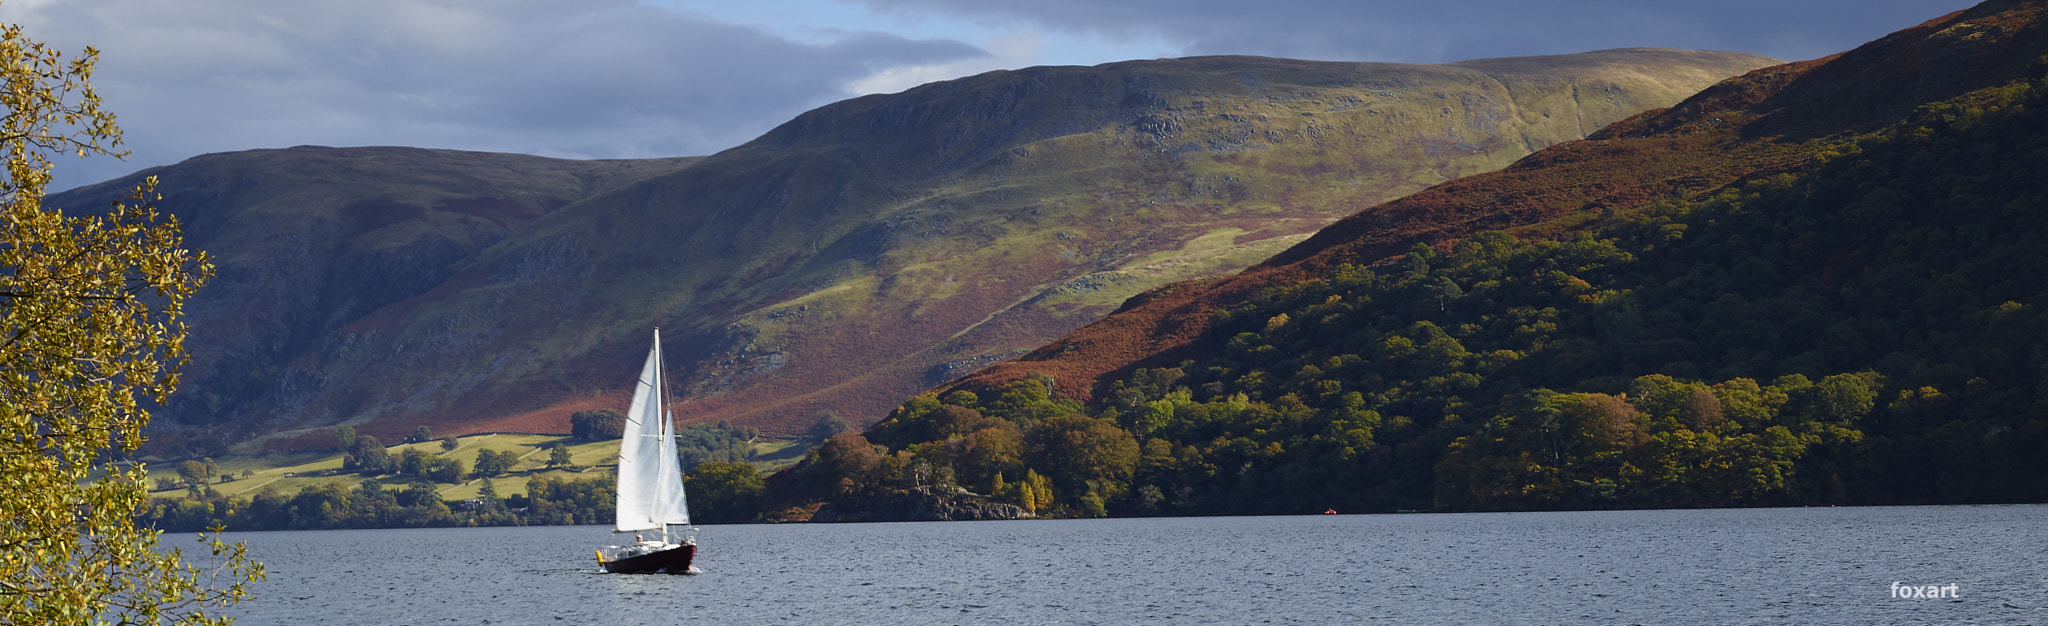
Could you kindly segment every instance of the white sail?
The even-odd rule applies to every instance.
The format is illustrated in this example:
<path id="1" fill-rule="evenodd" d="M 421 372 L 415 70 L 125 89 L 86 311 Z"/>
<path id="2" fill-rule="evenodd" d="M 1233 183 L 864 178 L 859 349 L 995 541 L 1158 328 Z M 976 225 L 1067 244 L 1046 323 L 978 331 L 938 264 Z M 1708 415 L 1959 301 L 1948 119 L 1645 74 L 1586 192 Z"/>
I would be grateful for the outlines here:
<path id="1" fill-rule="evenodd" d="M 663 420 L 663 431 L 660 468 L 662 474 L 657 492 L 665 495 L 659 498 L 655 508 L 655 518 L 667 524 L 682 525 L 690 524 L 687 508 L 684 477 L 681 470 L 672 414 Z"/>
<path id="2" fill-rule="evenodd" d="M 663 410 L 663 381 L 659 336 L 657 331 L 626 416 L 627 421 L 620 447 L 619 469 L 617 474 L 616 531 L 625 532 L 665 528 L 664 524 L 689 524 L 671 421 Z"/>

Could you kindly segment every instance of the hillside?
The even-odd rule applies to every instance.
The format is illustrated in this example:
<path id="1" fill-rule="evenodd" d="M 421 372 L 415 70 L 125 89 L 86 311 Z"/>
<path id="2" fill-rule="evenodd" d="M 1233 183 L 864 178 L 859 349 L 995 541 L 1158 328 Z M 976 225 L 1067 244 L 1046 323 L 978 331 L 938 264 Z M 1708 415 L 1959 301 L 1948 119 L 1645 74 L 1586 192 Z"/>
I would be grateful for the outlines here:
<path id="1" fill-rule="evenodd" d="M 619 440 L 603 434 L 591 441 L 573 436 L 495 433 L 437 439 L 424 432 L 393 446 L 337 428 L 256 454 L 237 454 L 147 465 L 153 498 L 140 522 L 164 531 L 193 532 L 221 524 L 240 530 L 430 527 L 441 526 L 588 524 L 609 522 L 613 515 Z M 690 482 L 689 504 L 695 520 L 711 523 L 745 521 L 761 488 L 760 471 L 786 467 L 813 442 L 764 440 L 750 429 L 722 424 L 687 427 L 678 434 L 679 454 Z"/>
<path id="2" fill-rule="evenodd" d="M 159 176 L 160 207 L 181 220 L 188 244 L 214 255 L 219 275 L 188 308 L 193 360 L 183 372 L 186 383 L 160 413 L 157 432 L 175 431 L 166 425 L 216 425 L 212 436 L 236 441 L 291 425 L 299 416 L 289 405 L 311 401 L 329 374 L 293 367 L 293 361 L 336 348 L 334 331 L 392 305 L 420 295 L 448 279 L 462 262 L 555 210 L 626 183 L 685 168 L 698 158 L 590 161 L 410 148 L 296 148 L 206 155 L 50 197 L 51 205 L 89 209 L 105 205 L 146 176 Z"/>
<path id="3" fill-rule="evenodd" d="M 300 148 L 207 156 L 159 170 L 166 208 L 190 225 L 188 242 L 220 257 L 221 278 L 191 302 L 194 360 L 162 420 L 159 435 L 235 440 L 344 422 L 385 437 L 427 424 L 441 432 L 562 431 L 570 411 L 614 405 L 650 327 L 664 327 L 687 422 L 723 420 L 791 434 L 827 410 L 861 424 L 881 417 L 904 396 L 1041 344 L 1108 312 L 1128 295 L 1177 280 L 1232 272 L 1288 247 L 1344 214 L 1445 180 L 1500 168 L 1533 151 L 1679 99 L 1714 81 L 1770 62 L 1744 54 L 1641 49 L 1428 66 L 1210 57 L 998 72 L 830 105 L 808 113 L 743 146 L 700 160 L 580 162 L 420 150 Z M 128 179 L 53 197 L 60 206 L 98 206 Z"/>
<path id="4" fill-rule="evenodd" d="M 1114 314 L 1017 359 L 980 371 L 954 385 L 986 388 L 1021 379 L 1026 372 L 1043 372 L 1058 379 L 1059 391 L 1081 400 L 1090 400 L 1106 378 L 1147 365 L 1175 364 L 1194 347 L 1194 338 L 1209 330 L 1214 311 L 1227 309 L 1271 287 L 1323 278 L 1338 263 L 1370 264 L 1404 254 L 1416 243 L 1445 247 L 1459 237 L 1479 231 L 1511 229 L 1538 235 L 1582 230 L 1597 217 L 1640 207 L 1659 198 L 1704 196 L 1732 184 L 1800 171 L 1813 163 L 1814 155 L 1842 144 L 1845 134 L 1868 133 L 1895 122 L 1923 103 L 1940 101 L 2023 76 L 2030 40 L 2020 36 L 1994 40 L 1974 32 L 1973 20 L 1953 26 L 1961 35 L 1943 29 L 1960 12 L 1831 57 L 1764 68 L 1710 87 L 1667 111 L 1655 111 L 1622 121 L 1588 141 L 1570 142 L 1534 154 L 1499 172 L 1467 177 L 1349 215 L 1300 244 L 1227 279 L 1176 284 L 1133 298 Z M 1993 44 L 2023 50 L 1983 50 Z"/>
<path id="5" fill-rule="evenodd" d="M 1992 1 L 1824 59 L 1765 68 L 1716 85 L 1668 110 L 1649 112 L 1522 159 L 1501 172 L 1471 176 L 1356 213 L 1237 276 L 1175 284 L 1133 298 L 1117 311 L 1021 358 L 988 368 L 906 403 L 865 437 L 841 436 L 779 482 L 787 504 L 822 497 L 835 517 L 937 475 L 994 498 L 1074 515 L 1505 509 L 2039 501 L 2048 498 L 2043 387 L 2048 276 L 2040 274 L 2043 146 L 2048 146 L 2048 10 L 2041 3 Z"/>

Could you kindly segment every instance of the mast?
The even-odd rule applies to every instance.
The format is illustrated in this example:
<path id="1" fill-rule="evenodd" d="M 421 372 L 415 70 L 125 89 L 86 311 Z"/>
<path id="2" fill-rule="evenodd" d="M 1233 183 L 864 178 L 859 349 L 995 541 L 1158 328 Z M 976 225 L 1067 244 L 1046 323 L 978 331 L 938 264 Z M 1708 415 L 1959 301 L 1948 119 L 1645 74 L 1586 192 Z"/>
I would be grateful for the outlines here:
<path id="1" fill-rule="evenodd" d="M 676 431 L 671 407 L 672 401 L 666 389 L 665 363 L 657 362 L 658 380 L 655 399 L 660 429 L 658 441 L 659 490 L 654 517 L 660 522 L 664 542 L 668 541 L 668 526 L 672 524 L 688 524 L 687 503 L 685 499 L 685 478 L 681 472 L 679 454 L 675 441 Z M 658 355 L 659 347 L 657 342 L 656 350 Z"/>
<path id="2" fill-rule="evenodd" d="M 653 403 L 657 417 L 668 414 L 668 382 L 666 378 L 666 367 L 662 362 L 662 327 L 657 326 L 653 331 Z M 668 510 L 668 466 L 664 466 L 664 473 L 657 473 L 653 482 L 653 518 L 662 525 L 662 542 L 668 542 L 668 520 L 662 520 L 662 511 Z M 663 451 L 676 444 L 676 435 L 668 431 L 668 418 L 662 421 L 662 437 L 657 440 Z M 655 454 L 656 462 L 666 462 L 669 454 Z"/>
<path id="3" fill-rule="evenodd" d="M 655 374 L 654 379 L 657 413 L 661 418 L 659 444 L 664 453 L 657 455 L 658 462 L 670 463 L 670 455 L 664 452 L 674 446 L 671 422 L 666 419 L 667 405 L 665 370 L 659 340 L 659 330 L 657 326 L 654 331 Z M 668 474 L 665 466 L 657 479 L 655 505 L 655 516 L 659 522 L 663 544 L 668 544 L 668 523 L 661 515 L 668 509 L 667 502 L 669 487 L 666 483 Z"/>
<path id="4" fill-rule="evenodd" d="M 658 334 L 657 330 L 640 374 L 627 416 L 628 428 L 621 440 L 616 506 L 617 514 L 616 533 L 661 529 L 666 536 L 666 525 L 673 523 L 689 524 L 672 418 L 667 413 L 666 380 Z"/>

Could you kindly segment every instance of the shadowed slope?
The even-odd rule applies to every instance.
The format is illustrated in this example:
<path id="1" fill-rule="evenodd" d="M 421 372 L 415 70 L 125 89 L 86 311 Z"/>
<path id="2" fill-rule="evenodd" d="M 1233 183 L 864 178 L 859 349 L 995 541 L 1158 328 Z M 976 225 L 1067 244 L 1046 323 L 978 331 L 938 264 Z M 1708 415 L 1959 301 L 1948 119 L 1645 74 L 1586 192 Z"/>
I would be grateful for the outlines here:
<path id="1" fill-rule="evenodd" d="M 1502 172 L 1468 177 L 1358 212 L 1237 276 L 1173 284 L 1130 299 L 1116 312 L 1031 353 L 913 398 L 863 435 L 843 434 L 770 483 L 783 492 L 765 515 L 779 520 L 907 517 L 894 502 L 958 485 L 943 501 L 1009 503 L 1055 516 L 1273 514 L 1343 512 L 2033 502 L 2048 498 L 2044 373 L 2048 373 L 2048 204 L 2048 3 L 1992 0 L 1829 58 L 1762 69 L 1719 84 L 1669 110 L 1650 112 L 1524 158 Z"/>
<path id="2" fill-rule="evenodd" d="M 969 375 L 945 388 L 991 389 L 1039 371 L 1054 377 L 1061 392 L 1085 400 L 1102 391 L 1098 385 L 1142 367 L 1161 367 L 1221 348 L 1201 341 L 1214 314 L 1274 288 L 1323 277 L 1338 263 L 1371 264 L 1402 253 L 1415 244 L 1439 245 L 1480 230 L 1515 229 L 1539 233 L 1567 232 L 1600 214 L 1633 209 L 1657 197 L 1706 195 L 1729 184 L 1807 167 L 1813 153 L 1830 145 L 1827 137 L 1869 130 L 1896 121 L 1920 103 L 1942 100 L 2005 82 L 2048 49 L 2037 3 L 1990 2 L 1968 11 L 1954 13 L 1835 56 L 1761 69 L 1712 87 L 1670 109 L 1645 113 L 1613 125 L 1588 140 L 1564 143 L 1536 153 L 1499 172 L 1460 179 L 1348 216 L 1299 244 L 1233 277 L 1171 285 L 1129 300 L 1119 311 L 1019 358 Z"/>
<path id="3" fill-rule="evenodd" d="M 1000 72 L 827 106 L 691 169 L 600 198 L 536 225 L 525 240 L 566 236 L 592 252 L 596 288 L 572 291 L 608 303 L 619 327 L 674 327 L 678 378 L 688 382 L 688 419 L 727 419 L 792 433 L 823 410 L 863 423 L 878 418 L 904 395 L 1043 342 L 1102 314 L 1126 296 L 1165 282 L 1233 270 L 1283 248 L 1355 205 L 1376 202 L 1446 178 L 1503 166 L 1529 149 L 1581 136 L 1579 127 L 1546 123 L 1563 115 L 1597 127 L 1658 101 L 1669 101 L 1760 59 L 1742 54 L 1627 50 L 1525 60 L 1495 76 L 1466 67 L 1306 62 L 1265 58 L 1214 57 Z M 638 269 L 608 250 L 638 250 L 656 236 L 669 246 L 666 262 Z M 537 332 L 581 342 L 611 345 L 614 337 L 567 326 Z M 592 228 L 593 217 L 614 212 L 632 216 L 633 231 Z M 579 388 L 614 386 L 613 375 L 569 383 Z M 644 304 L 618 300 L 637 288 L 649 292 Z M 551 407 L 534 416 L 559 420 Z"/>
<path id="4" fill-rule="evenodd" d="M 233 437 L 350 421 L 364 433 L 397 437 L 424 423 L 445 434 L 489 430 L 564 431 L 570 411 L 618 404 L 650 327 L 662 326 L 686 421 L 726 419 L 791 434 L 825 410 L 859 423 L 880 418 L 905 395 L 1048 341 L 1105 313 L 1128 296 L 1172 281 L 1231 272 L 1285 249 L 1345 213 L 1458 176 L 1485 171 L 1771 61 L 1738 53 L 1635 49 L 1431 66 L 1210 57 L 998 72 L 820 107 L 745 145 L 698 161 L 568 163 L 541 159 L 391 149 L 266 151 L 205 157 L 160 170 L 170 208 L 193 226 L 195 244 L 222 256 L 222 280 L 194 302 L 195 363 L 168 416 Z M 105 186 L 62 197 L 75 205 L 109 193 Z"/>
<path id="5" fill-rule="evenodd" d="M 640 179 L 685 168 L 698 158 L 580 161 L 514 155 L 395 147 L 339 148 L 303 147 L 202 155 L 176 165 L 145 170 L 128 177 L 51 196 L 49 203 L 75 210 L 106 206 L 144 176 L 159 176 L 160 207 L 182 220 L 187 244 L 214 254 L 220 275 L 187 306 L 192 362 L 184 371 L 185 384 L 162 411 L 185 425 L 221 425 L 223 435 L 271 430 L 297 417 L 296 405 L 337 373 L 306 371 L 292 362 L 352 349 L 331 333 L 440 285 L 468 258 L 565 205 Z"/>

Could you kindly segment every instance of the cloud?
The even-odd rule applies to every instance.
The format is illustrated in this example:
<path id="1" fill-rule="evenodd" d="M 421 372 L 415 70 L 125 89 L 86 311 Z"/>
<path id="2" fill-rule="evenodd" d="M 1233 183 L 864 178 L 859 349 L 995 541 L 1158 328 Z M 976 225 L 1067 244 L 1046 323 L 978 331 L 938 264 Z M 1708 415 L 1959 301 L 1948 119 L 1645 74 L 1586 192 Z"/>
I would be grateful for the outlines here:
<path id="1" fill-rule="evenodd" d="M 847 84 L 845 91 L 855 95 L 896 93 L 926 83 L 968 76 L 1001 69 L 1011 69 L 1032 65 L 1040 56 L 1042 41 L 1041 34 L 1026 31 L 996 38 L 984 46 L 990 54 L 986 56 L 947 63 L 899 66 L 886 69 Z"/>
<path id="2" fill-rule="evenodd" d="M 605 158 L 706 154 L 744 142 L 803 111 L 847 96 L 844 87 L 869 76 L 989 58 L 977 47 L 950 40 L 912 40 L 876 32 L 850 32 L 832 40 L 801 43 L 698 15 L 618 0 L 511 0 L 475 3 L 427 0 L 188 0 L 77 0 L 30 2 L 0 4 L 0 19 L 24 25 L 30 35 L 73 53 L 89 44 L 102 51 L 94 83 L 126 133 L 129 161 L 59 159 L 57 189 L 94 182 L 206 152 L 295 145 L 404 145 Z"/>
<path id="3" fill-rule="evenodd" d="M 1270 0 L 1258 3 L 1218 0 L 776 0 L 247 0 L 6 0 L 0 17 L 69 52 L 92 44 L 103 51 L 94 83 L 128 135 L 129 161 L 58 159 L 56 189 L 95 182 L 206 152 L 298 145 L 406 145 L 590 158 L 703 155 L 737 145 L 808 109 L 857 94 L 894 92 L 925 82 L 1049 62 L 1102 64 L 1135 55 L 1251 54 L 1327 60 L 1433 62 L 1643 46 L 1736 50 L 1795 60 L 1830 54 L 1969 5 L 1968 0 L 1781 0 L 1528 2 L 1524 0 Z"/>
<path id="4" fill-rule="evenodd" d="M 1792 60 L 1822 57 L 1973 4 L 1967 0 L 1801 0 L 1726 0 L 1715 2 L 1584 0 L 1572 2 L 1532 2 L 1525 0 L 1446 0 L 1426 3 L 1403 0 L 1270 0 L 1254 4 L 1228 0 L 1032 0 L 851 0 L 878 10 L 911 13 L 940 13 L 988 22 L 1025 21 L 1053 29 L 1127 39 L 1150 38 L 1181 44 L 1183 54 L 1248 54 L 1329 60 L 1437 63 L 1487 57 L 1569 53 L 1608 48 L 1650 46 L 1743 51 Z"/>

